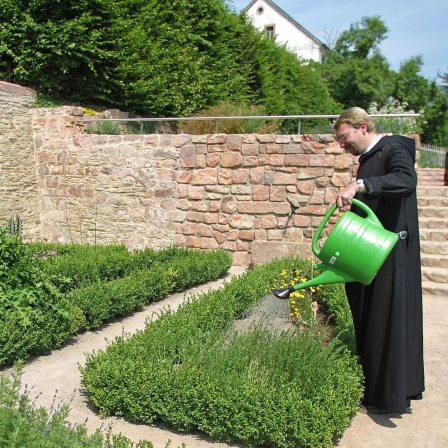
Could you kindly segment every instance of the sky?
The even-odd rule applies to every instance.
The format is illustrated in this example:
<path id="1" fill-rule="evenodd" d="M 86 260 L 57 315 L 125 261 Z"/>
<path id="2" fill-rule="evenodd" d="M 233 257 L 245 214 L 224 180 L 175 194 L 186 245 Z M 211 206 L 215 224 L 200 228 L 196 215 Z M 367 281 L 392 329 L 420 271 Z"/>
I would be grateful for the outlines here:
<path id="1" fill-rule="evenodd" d="M 448 0 L 342 0 L 273 0 L 275 4 L 290 16 L 304 28 L 324 43 L 328 43 L 328 36 L 333 37 L 339 33 L 349 29 L 350 25 L 361 21 L 363 17 L 379 16 L 389 29 L 387 36 L 380 46 L 382 54 L 387 58 L 393 70 L 398 71 L 401 63 L 414 56 L 422 55 L 423 59 L 423 66 L 420 74 L 431 81 L 435 79 L 438 73 L 443 74 L 448 73 Z M 251 0 L 226 0 L 238 13 L 251 3 Z"/>

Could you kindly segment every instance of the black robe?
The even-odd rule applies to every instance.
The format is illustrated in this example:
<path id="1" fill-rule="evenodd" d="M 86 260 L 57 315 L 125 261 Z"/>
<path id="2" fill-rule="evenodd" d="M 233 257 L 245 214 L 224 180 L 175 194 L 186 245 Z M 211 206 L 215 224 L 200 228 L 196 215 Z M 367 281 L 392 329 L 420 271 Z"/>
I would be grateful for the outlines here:
<path id="1" fill-rule="evenodd" d="M 415 160 L 415 140 L 399 136 L 383 137 L 368 153 L 360 157 L 357 178 L 364 180 L 369 193 L 354 196 L 370 207 L 387 230 L 394 232 L 408 231 L 407 239 L 400 239 L 370 285 L 366 286 L 356 282 L 346 284 L 346 291 L 354 322 L 357 350 L 361 360 L 365 378 L 364 403 L 399 412 L 405 412 L 412 399 L 419 399 L 424 389 L 422 298 L 420 251 L 416 189 L 417 177 L 414 166 Z M 353 205 L 351 211 L 365 217 L 364 211 Z"/>

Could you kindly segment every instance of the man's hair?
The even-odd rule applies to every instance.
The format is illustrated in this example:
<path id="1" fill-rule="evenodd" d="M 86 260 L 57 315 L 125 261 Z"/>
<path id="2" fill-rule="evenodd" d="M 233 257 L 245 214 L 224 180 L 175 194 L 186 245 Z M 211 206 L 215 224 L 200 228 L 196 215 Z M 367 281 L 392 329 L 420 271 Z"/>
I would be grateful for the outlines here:
<path id="1" fill-rule="evenodd" d="M 365 110 L 359 107 L 353 107 L 343 111 L 334 124 L 333 127 L 336 130 L 344 123 L 350 124 L 352 126 L 356 129 L 358 129 L 361 123 L 365 123 L 367 126 L 368 133 L 375 132 L 375 126 L 371 118 Z"/>

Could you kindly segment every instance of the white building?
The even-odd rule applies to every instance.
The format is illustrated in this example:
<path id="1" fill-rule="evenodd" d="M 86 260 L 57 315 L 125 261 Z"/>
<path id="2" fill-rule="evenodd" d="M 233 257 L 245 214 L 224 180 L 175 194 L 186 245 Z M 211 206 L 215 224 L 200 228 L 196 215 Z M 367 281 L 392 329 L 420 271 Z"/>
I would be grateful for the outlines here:
<path id="1" fill-rule="evenodd" d="M 272 0 L 253 0 L 244 10 L 247 16 L 251 19 L 254 26 L 269 37 L 275 37 L 278 44 L 286 44 L 288 49 L 299 57 L 307 60 L 322 61 L 328 47 L 309 32 L 279 7 Z"/>

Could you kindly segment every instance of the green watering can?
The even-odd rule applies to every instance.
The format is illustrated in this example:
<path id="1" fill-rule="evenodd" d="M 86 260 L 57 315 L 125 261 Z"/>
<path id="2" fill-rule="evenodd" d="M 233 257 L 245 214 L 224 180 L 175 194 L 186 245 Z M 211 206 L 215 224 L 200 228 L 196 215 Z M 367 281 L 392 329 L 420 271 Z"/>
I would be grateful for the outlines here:
<path id="1" fill-rule="evenodd" d="M 308 281 L 283 289 L 274 290 L 272 294 L 281 299 L 287 299 L 292 292 L 314 286 L 333 283 L 350 282 L 356 281 L 366 285 L 370 284 L 398 240 L 398 235 L 385 229 L 371 209 L 359 200 L 353 199 L 352 202 L 366 213 L 367 217 L 363 218 L 350 211 L 345 212 L 335 225 L 319 252 L 317 244 L 322 231 L 337 207 L 336 203 L 329 209 L 314 236 L 312 242 L 313 253 L 323 262 L 313 267 L 317 269 L 325 269 L 320 275 Z"/>

